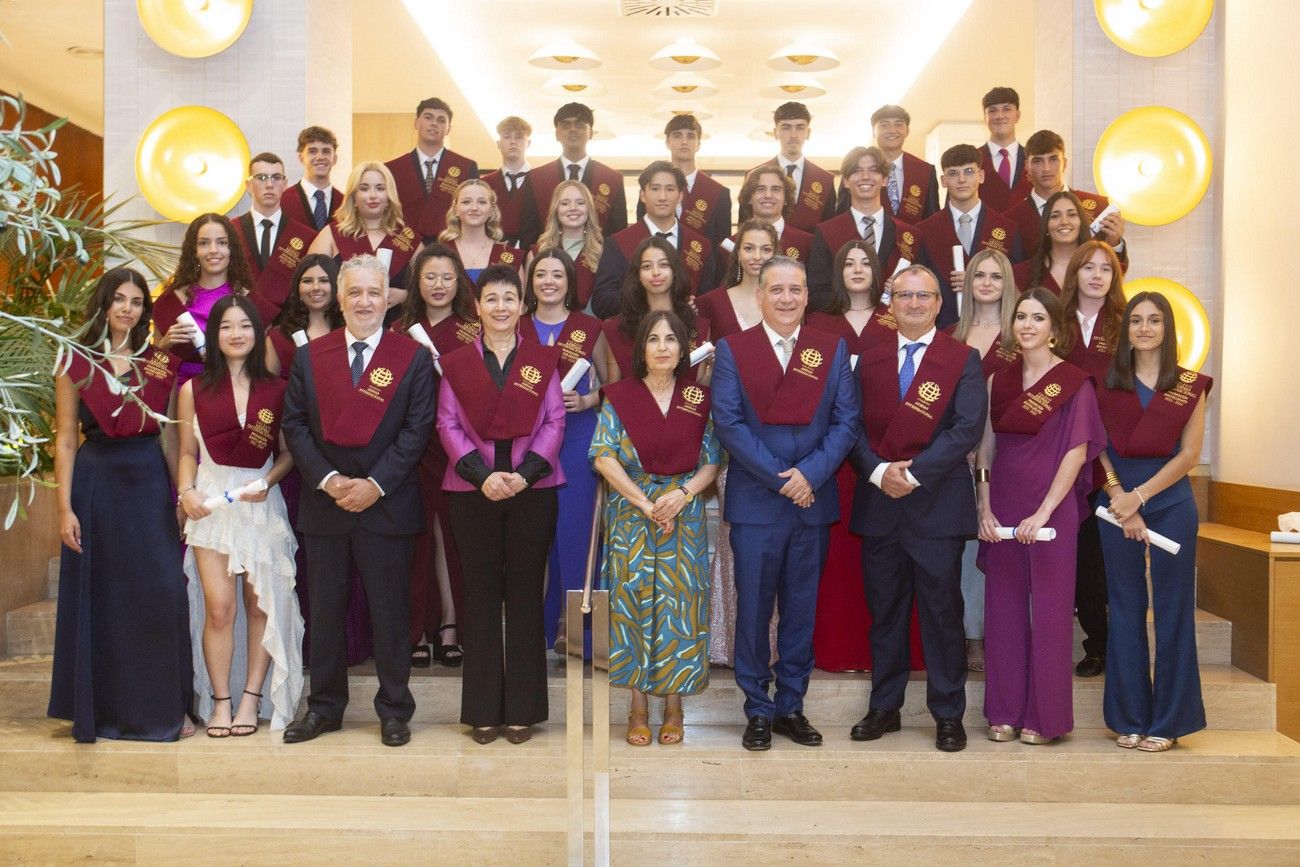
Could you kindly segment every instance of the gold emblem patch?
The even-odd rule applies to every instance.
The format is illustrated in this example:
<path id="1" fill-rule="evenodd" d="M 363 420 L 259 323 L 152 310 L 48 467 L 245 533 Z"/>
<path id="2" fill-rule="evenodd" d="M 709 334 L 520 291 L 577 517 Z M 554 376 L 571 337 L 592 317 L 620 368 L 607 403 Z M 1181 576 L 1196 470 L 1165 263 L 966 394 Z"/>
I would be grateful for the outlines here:
<path id="1" fill-rule="evenodd" d="M 905 231 L 902 233 L 902 237 L 905 244 L 910 245 L 914 244 L 914 235 L 909 231 Z"/>
<path id="2" fill-rule="evenodd" d="M 1180 380 L 1184 383 L 1190 384 L 1196 381 L 1197 375 L 1194 371 L 1186 370 L 1180 374 Z"/>
<path id="3" fill-rule="evenodd" d="M 521 368 L 520 376 L 528 383 L 535 385 L 541 380 L 542 376 L 541 372 L 535 367 L 531 365 L 526 365 Z"/>
<path id="4" fill-rule="evenodd" d="M 448 169 L 447 173 L 448 177 L 452 178 L 456 178 L 460 176 L 461 172 L 460 168 L 456 166 L 453 166 Z"/>
<path id="5" fill-rule="evenodd" d="M 918 185 L 914 184 L 910 186 L 908 191 L 910 196 L 917 197 L 921 196 L 921 189 Z"/>
<path id="6" fill-rule="evenodd" d="M 598 186 L 598 190 L 601 195 L 606 196 L 610 194 L 611 190 L 610 186 L 606 183 L 600 183 Z"/>
<path id="7" fill-rule="evenodd" d="M 304 242 L 299 238 L 295 237 L 290 239 L 289 244 L 292 249 L 297 250 L 301 250 L 304 246 Z"/>
<path id="8" fill-rule="evenodd" d="M 1051 383 L 1044 388 L 1044 394 L 1050 398 L 1054 398 L 1062 393 L 1062 387 L 1056 383 Z"/>
<path id="9" fill-rule="evenodd" d="M 394 377 L 391 371 L 384 367 L 378 367 L 371 371 L 369 378 L 372 384 L 377 387 L 382 388 L 389 386 L 393 381 Z"/>
<path id="10" fill-rule="evenodd" d="M 258 419 L 263 423 L 268 425 L 275 421 L 275 416 L 273 411 L 268 408 L 264 408 L 258 411 Z"/>
<path id="11" fill-rule="evenodd" d="M 698 405 L 704 401 L 704 391 L 698 386 L 691 385 L 685 387 L 682 392 L 682 398 L 692 405 Z"/>
<path id="12" fill-rule="evenodd" d="M 701 253 L 703 248 L 701 243 L 697 240 L 692 240 L 689 245 L 691 250 L 696 253 Z"/>
<path id="13" fill-rule="evenodd" d="M 800 359 L 804 366 L 810 368 L 817 368 L 823 363 L 824 359 L 821 353 L 816 348 L 807 348 L 801 352 Z"/>
<path id="14" fill-rule="evenodd" d="M 1096 209 L 1097 203 L 1095 199 L 1088 198 L 1082 201 L 1081 204 L 1086 210 L 1092 211 Z"/>
<path id="15" fill-rule="evenodd" d="M 811 184 L 811 189 L 814 193 L 821 194 L 824 189 L 822 182 L 818 181 L 813 181 Z"/>
<path id="16" fill-rule="evenodd" d="M 509 264 L 513 262 L 515 258 L 513 252 L 505 251 L 501 254 L 500 259 L 502 263 Z"/>
<path id="17" fill-rule="evenodd" d="M 797 259 L 799 258 L 799 252 L 797 247 L 792 246 L 785 249 L 785 254 L 788 258 Z"/>
<path id="18" fill-rule="evenodd" d="M 704 199 L 700 199 L 695 202 L 694 206 L 695 210 L 702 212 L 706 211 L 708 207 L 708 203 Z"/>
<path id="19" fill-rule="evenodd" d="M 1006 230 L 1000 227 L 992 229 L 991 235 L 994 239 L 1000 241 L 1004 240 L 1007 236 Z"/>
<path id="20" fill-rule="evenodd" d="M 579 344 L 585 342 L 587 335 L 584 329 L 575 329 L 570 336 L 572 341 Z"/>
<path id="21" fill-rule="evenodd" d="M 941 395 L 941 389 L 939 385 L 932 381 L 925 381 L 918 389 L 918 395 L 924 400 L 928 402 L 935 402 Z"/>

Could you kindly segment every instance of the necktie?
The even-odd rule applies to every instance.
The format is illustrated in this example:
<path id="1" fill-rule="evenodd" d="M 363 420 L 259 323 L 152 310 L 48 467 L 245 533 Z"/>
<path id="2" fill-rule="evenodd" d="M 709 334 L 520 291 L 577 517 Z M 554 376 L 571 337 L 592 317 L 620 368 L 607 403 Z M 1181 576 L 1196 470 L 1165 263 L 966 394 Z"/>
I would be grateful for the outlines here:
<path id="1" fill-rule="evenodd" d="M 793 336 L 786 338 L 781 338 L 777 340 L 777 345 L 780 351 L 779 353 L 783 371 L 788 369 L 792 356 L 795 339 Z"/>
<path id="2" fill-rule="evenodd" d="M 876 245 L 874 226 L 874 218 L 867 216 L 863 216 L 861 220 L 862 224 L 862 238 L 874 248 Z"/>
<path id="3" fill-rule="evenodd" d="M 426 195 L 430 194 L 434 188 L 436 160 L 428 159 L 425 163 L 424 187 Z"/>
<path id="4" fill-rule="evenodd" d="M 579 180 L 579 165 L 575 163 L 568 166 L 568 179 L 576 181 Z"/>
<path id="5" fill-rule="evenodd" d="M 507 172 L 505 174 L 508 184 L 508 192 L 513 193 L 518 189 L 520 183 L 520 179 L 524 176 L 524 172 L 515 173 Z"/>
<path id="6" fill-rule="evenodd" d="M 998 174 L 1007 186 L 1011 187 L 1011 167 L 1008 149 L 1002 147 L 999 151 L 1001 161 L 997 169 Z"/>
<path id="7" fill-rule="evenodd" d="M 958 239 L 968 255 L 971 253 L 973 237 L 972 220 L 970 214 L 963 214 L 959 216 L 957 231 Z"/>
<path id="8" fill-rule="evenodd" d="M 793 178 L 797 169 L 797 164 L 791 163 L 785 167 L 786 172 L 788 177 Z"/>
<path id="9" fill-rule="evenodd" d="M 891 210 L 897 215 L 900 205 L 900 190 L 898 178 L 898 169 L 895 164 L 891 169 L 887 187 L 887 195 L 891 205 Z"/>
<path id="10" fill-rule="evenodd" d="M 367 345 L 364 341 L 356 341 L 352 343 L 352 348 L 355 354 L 351 364 L 351 376 L 353 388 L 357 387 L 361 379 L 364 369 L 364 364 L 363 353 Z"/>
<path id="11" fill-rule="evenodd" d="M 899 372 L 899 396 L 900 402 L 904 399 L 915 376 L 914 353 L 925 345 L 919 342 L 906 344 L 903 348 L 907 353 Z"/>
<path id="12" fill-rule="evenodd" d="M 313 213 L 313 219 L 317 230 L 324 228 L 328 215 L 324 192 L 320 190 L 316 190 L 314 194 L 315 203 Z"/>
<path id="13" fill-rule="evenodd" d="M 670 232 L 659 231 L 655 233 L 656 237 L 664 239 L 671 243 L 672 237 L 672 233 Z"/>
<path id="14" fill-rule="evenodd" d="M 265 269 L 269 260 L 271 247 L 271 236 L 272 222 L 268 219 L 263 219 L 260 224 L 262 228 L 259 250 L 260 268 Z"/>

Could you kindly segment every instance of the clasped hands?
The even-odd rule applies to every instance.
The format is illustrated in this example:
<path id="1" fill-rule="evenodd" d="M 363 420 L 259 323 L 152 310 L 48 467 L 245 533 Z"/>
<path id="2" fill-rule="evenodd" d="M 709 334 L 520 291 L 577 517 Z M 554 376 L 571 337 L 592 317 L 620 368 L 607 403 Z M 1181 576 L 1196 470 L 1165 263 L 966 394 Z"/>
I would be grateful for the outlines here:
<path id="1" fill-rule="evenodd" d="M 680 488 L 674 488 L 663 493 L 653 501 L 647 497 L 637 506 L 645 517 L 658 527 L 661 534 L 667 535 L 672 533 L 675 520 L 686 504 L 686 495 Z"/>
<path id="2" fill-rule="evenodd" d="M 793 467 L 785 471 L 778 473 L 779 477 L 787 480 L 779 491 L 781 495 L 787 497 L 797 506 L 801 508 L 809 508 L 815 501 L 812 486 L 798 468 Z"/>
<path id="3" fill-rule="evenodd" d="M 335 504 L 346 511 L 357 513 L 364 511 L 376 502 L 380 496 L 380 492 L 376 485 L 367 478 L 353 478 L 335 474 L 325 483 L 324 491 L 335 500 Z"/>
<path id="4" fill-rule="evenodd" d="M 514 496 L 527 488 L 527 483 L 518 472 L 495 471 L 489 475 L 480 488 L 481 492 L 491 501 L 501 501 Z"/>
<path id="5" fill-rule="evenodd" d="M 882 491 L 891 498 L 898 499 L 910 494 L 918 486 L 908 479 L 907 471 L 913 463 L 911 460 L 892 462 L 888 464 L 882 477 L 880 485 Z"/>
<path id="6" fill-rule="evenodd" d="M 1124 535 L 1128 539 L 1145 543 L 1149 541 L 1145 521 L 1138 511 L 1142 504 L 1141 497 L 1134 491 L 1123 492 L 1121 488 L 1121 493 L 1114 496 L 1108 508 L 1111 514 L 1121 525 Z"/>

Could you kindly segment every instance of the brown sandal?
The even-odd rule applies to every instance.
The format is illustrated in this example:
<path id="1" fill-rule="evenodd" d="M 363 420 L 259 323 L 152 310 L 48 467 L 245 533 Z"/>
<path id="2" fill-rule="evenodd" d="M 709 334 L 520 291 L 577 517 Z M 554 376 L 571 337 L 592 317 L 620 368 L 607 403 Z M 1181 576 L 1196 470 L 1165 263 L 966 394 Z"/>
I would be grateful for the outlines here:
<path id="1" fill-rule="evenodd" d="M 652 735 L 648 723 L 648 710 L 629 712 L 625 741 L 630 745 L 638 747 L 644 747 L 650 744 Z"/>
<path id="2" fill-rule="evenodd" d="M 665 716 L 658 735 L 658 742 L 662 745 L 671 745 L 680 744 L 684 737 L 684 714 L 680 711 L 671 716 L 666 710 Z M 677 722 L 669 722 L 674 716 Z"/>

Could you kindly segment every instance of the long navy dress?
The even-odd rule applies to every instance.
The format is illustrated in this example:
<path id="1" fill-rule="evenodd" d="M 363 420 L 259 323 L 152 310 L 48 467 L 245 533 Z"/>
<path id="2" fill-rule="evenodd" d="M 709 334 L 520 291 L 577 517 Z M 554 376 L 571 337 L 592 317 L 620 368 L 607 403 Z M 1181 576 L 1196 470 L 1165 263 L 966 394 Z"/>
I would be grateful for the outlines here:
<path id="1" fill-rule="evenodd" d="M 73 739 L 91 743 L 98 737 L 133 740 L 175 741 L 192 701 L 192 671 L 186 586 L 171 484 L 157 435 L 109 438 L 83 403 L 79 408 L 79 419 L 85 439 L 76 456 L 70 500 L 81 527 L 83 554 L 64 547 L 62 553 L 49 716 L 73 721 Z"/>

